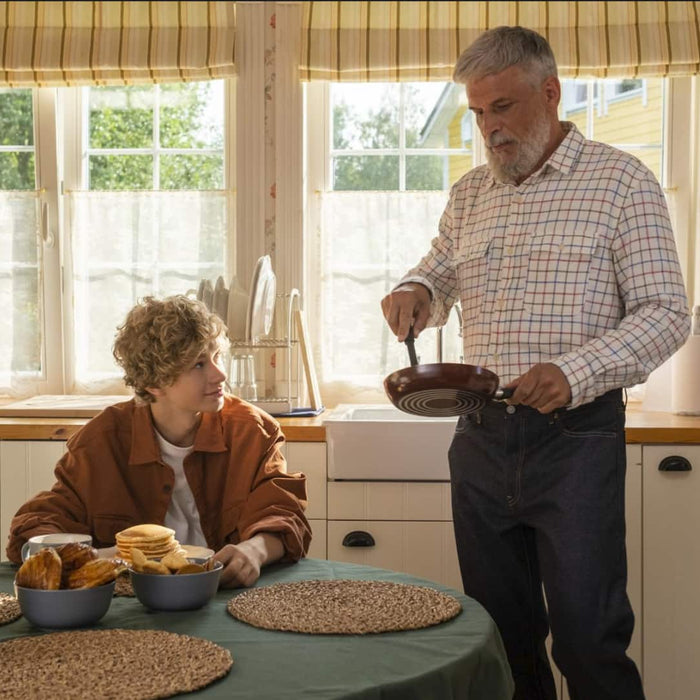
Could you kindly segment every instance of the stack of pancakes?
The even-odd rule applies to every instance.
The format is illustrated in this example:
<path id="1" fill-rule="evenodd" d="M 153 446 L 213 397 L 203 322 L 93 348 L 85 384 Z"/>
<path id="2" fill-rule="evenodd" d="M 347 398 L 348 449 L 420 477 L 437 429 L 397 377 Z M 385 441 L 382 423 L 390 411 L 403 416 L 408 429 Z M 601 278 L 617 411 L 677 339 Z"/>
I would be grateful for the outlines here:
<path id="1" fill-rule="evenodd" d="M 170 553 L 179 553 L 184 554 L 184 550 L 180 546 L 179 542 L 174 537 L 175 531 L 164 526 L 153 524 L 141 524 L 116 533 L 117 555 L 131 564 L 131 550 L 136 547 L 149 559 L 159 559 Z"/>

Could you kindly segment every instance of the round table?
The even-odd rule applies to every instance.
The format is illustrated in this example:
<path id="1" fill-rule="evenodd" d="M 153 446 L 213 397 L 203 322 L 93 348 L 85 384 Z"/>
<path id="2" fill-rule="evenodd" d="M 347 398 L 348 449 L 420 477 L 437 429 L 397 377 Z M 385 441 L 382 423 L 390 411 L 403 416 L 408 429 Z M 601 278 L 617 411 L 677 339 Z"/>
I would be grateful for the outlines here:
<path id="1" fill-rule="evenodd" d="M 227 648 L 233 656 L 234 666 L 225 678 L 194 694 L 206 698 L 273 700 L 366 700 L 511 700 L 514 687 L 504 648 L 495 624 L 480 604 L 462 594 L 438 584 L 393 571 L 332 561 L 305 559 L 295 564 L 276 564 L 264 569 L 257 586 L 308 579 L 368 579 L 429 586 L 454 596 L 462 603 L 463 611 L 453 620 L 426 629 L 368 635 L 311 635 L 258 629 L 236 620 L 226 612 L 226 603 L 237 591 L 221 589 L 210 603 L 198 611 L 170 613 L 148 611 L 134 598 L 115 598 L 105 616 L 94 628 L 156 629 L 205 638 Z M 46 633 L 22 619 L 0 627 L 0 642 L 17 636 Z M 4 562 L 0 567 L 0 592 L 12 593 L 15 567 Z"/>

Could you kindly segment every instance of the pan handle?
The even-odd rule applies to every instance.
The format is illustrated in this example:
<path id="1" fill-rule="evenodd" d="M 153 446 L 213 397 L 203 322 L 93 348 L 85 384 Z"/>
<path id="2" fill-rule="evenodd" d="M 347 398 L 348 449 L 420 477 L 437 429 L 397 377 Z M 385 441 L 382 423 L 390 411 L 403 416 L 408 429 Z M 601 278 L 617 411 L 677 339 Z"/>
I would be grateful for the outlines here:
<path id="1" fill-rule="evenodd" d="M 408 334 L 404 341 L 407 347 L 411 366 L 415 366 L 418 365 L 418 361 L 415 349 L 415 340 L 413 330 L 413 325 L 409 329 Z"/>
<path id="2" fill-rule="evenodd" d="M 494 394 L 493 399 L 498 400 L 504 400 L 510 398 L 513 394 L 515 390 L 514 388 L 506 388 L 500 389 L 499 387 Z"/>

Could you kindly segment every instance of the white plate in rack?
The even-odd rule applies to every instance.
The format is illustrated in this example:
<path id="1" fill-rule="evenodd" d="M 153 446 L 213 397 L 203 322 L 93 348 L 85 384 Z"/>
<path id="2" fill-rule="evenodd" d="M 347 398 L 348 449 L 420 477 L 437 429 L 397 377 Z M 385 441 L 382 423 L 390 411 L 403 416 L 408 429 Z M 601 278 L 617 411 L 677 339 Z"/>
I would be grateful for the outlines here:
<path id="1" fill-rule="evenodd" d="M 247 323 L 248 315 L 249 297 L 238 281 L 234 276 L 230 283 L 227 313 L 227 324 L 230 341 L 247 341 Z"/>
<path id="2" fill-rule="evenodd" d="M 271 328 L 274 312 L 276 289 L 276 278 L 272 268 L 270 256 L 266 255 L 259 258 L 252 278 L 246 334 L 248 341 L 255 343 L 263 336 L 268 334 Z"/>

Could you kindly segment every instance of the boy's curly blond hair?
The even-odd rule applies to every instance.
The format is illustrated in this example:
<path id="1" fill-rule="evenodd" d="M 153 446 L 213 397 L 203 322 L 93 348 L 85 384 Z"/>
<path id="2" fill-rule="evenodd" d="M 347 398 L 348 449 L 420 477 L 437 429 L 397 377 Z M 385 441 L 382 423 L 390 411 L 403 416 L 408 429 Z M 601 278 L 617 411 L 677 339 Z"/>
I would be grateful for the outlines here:
<path id="1" fill-rule="evenodd" d="M 176 295 L 159 300 L 153 297 L 146 297 L 129 311 L 123 324 L 118 327 L 113 349 L 113 355 L 117 363 L 123 368 L 125 383 L 133 388 L 137 396 L 148 403 L 156 399 L 146 388 L 160 388 L 172 385 L 183 372 L 204 352 L 215 346 L 222 351 L 226 348 L 226 329 L 220 318 L 208 310 L 205 304 L 182 295 Z"/>

